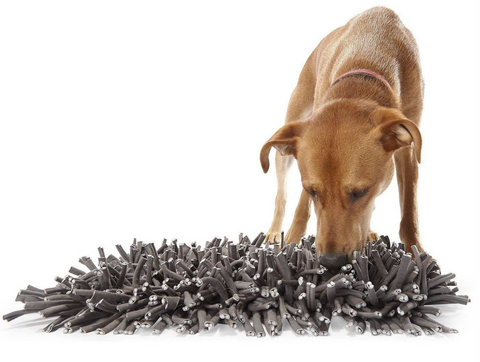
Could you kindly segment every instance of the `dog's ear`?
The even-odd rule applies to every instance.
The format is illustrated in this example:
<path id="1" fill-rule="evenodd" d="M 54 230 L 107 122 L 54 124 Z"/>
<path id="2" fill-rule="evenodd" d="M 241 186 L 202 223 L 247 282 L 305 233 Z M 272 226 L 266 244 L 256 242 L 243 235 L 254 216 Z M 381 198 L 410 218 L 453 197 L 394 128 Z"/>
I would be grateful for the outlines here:
<path id="1" fill-rule="evenodd" d="M 260 161 L 264 172 L 266 173 L 269 168 L 269 154 L 272 147 L 274 147 L 282 156 L 289 155 L 296 157 L 297 143 L 307 123 L 307 122 L 298 121 L 296 122 L 292 122 L 287 124 L 278 130 L 263 146 L 260 153 Z"/>
<path id="2" fill-rule="evenodd" d="M 421 161 L 422 138 L 418 126 L 408 119 L 399 111 L 395 109 L 382 107 L 373 112 L 372 117 L 378 128 L 380 135 L 380 140 L 386 152 L 395 151 L 401 148 L 413 145 L 414 152 L 418 163 L 422 162 Z"/>

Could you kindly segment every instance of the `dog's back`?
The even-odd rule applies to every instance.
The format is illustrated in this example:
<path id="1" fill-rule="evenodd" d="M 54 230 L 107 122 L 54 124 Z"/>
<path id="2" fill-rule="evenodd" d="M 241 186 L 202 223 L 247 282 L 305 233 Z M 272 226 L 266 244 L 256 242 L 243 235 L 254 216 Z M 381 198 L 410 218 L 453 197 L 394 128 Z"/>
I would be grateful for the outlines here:
<path id="1" fill-rule="evenodd" d="M 316 102 L 314 109 L 318 107 L 323 96 L 336 77 L 353 69 L 370 69 L 382 74 L 394 89 L 403 108 L 408 107 L 408 100 L 413 94 L 423 96 L 423 85 L 420 66 L 418 49 L 414 38 L 395 13 L 390 9 L 383 7 L 375 7 L 364 12 L 351 19 L 346 25 L 329 34 L 316 50 L 315 65 L 317 78 L 315 96 Z"/>

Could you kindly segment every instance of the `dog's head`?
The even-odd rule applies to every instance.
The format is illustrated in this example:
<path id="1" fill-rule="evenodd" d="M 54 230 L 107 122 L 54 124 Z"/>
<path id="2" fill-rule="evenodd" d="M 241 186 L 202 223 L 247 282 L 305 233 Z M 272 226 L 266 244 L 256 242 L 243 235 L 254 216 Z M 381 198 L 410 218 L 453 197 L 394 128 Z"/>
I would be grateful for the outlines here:
<path id="1" fill-rule="evenodd" d="M 293 155 L 297 160 L 303 187 L 311 196 L 317 218 L 317 230 L 316 245 L 318 255 L 336 257 L 340 255 L 351 258 L 353 251 L 360 250 L 367 240 L 375 198 L 383 192 L 391 182 L 394 173 L 393 152 L 406 147 L 413 147 L 415 162 L 420 162 L 422 140 L 418 127 L 398 110 L 376 106 L 367 102 L 359 104 L 359 100 L 340 100 L 325 105 L 307 121 L 289 123 L 278 130 L 262 148 L 260 158 L 263 170 L 267 172 L 269 168 L 269 153 L 272 146 L 282 155 Z"/>

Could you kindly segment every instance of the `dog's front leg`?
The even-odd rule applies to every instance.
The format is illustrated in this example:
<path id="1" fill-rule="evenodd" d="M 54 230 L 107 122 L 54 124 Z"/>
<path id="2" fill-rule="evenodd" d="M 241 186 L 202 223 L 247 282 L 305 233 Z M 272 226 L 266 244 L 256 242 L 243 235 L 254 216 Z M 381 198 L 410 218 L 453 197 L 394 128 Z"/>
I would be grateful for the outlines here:
<path id="1" fill-rule="evenodd" d="M 286 200 L 287 192 L 286 194 L 287 178 L 288 172 L 292 165 L 295 158 L 291 155 L 283 156 L 276 152 L 275 160 L 277 180 L 278 185 L 276 198 L 275 201 L 275 206 L 274 217 L 270 228 L 266 236 L 266 241 L 271 242 L 280 241 L 281 237 L 282 225 L 285 213 Z"/>
<path id="2" fill-rule="evenodd" d="M 407 251 L 411 252 L 411 246 L 416 245 L 419 250 L 423 251 L 420 241 L 418 220 L 417 201 L 418 164 L 412 147 L 406 147 L 395 152 L 394 156 L 399 192 L 401 212 L 401 219 L 399 235 L 401 240 L 405 245 Z"/>
<path id="3" fill-rule="evenodd" d="M 306 234 L 307 226 L 308 221 L 310 217 L 311 197 L 303 188 L 298 205 L 295 212 L 293 221 L 285 237 L 286 244 L 293 242 L 298 244 L 303 236 Z"/>

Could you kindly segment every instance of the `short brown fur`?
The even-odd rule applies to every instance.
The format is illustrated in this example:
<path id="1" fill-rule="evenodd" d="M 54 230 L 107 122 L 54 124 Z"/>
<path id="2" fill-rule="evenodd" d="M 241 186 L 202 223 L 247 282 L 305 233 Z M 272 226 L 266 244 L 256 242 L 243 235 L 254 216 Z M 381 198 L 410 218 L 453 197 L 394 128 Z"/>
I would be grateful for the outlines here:
<path id="1" fill-rule="evenodd" d="M 399 190 L 401 214 L 400 237 L 409 251 L 414 244 L 422 250 L 420 245 L 416 196 L 419 163 L 421 158 L 422 137 L 418 128 L 423 107 L 423 83 L 417 46 L 413 37 L 392 10 L 382 7 L 376 7 L 356 16 L 344 26 L 335 30 L 322 40 L 306 62 L 289 103 L 285 126 L 279 129 L 262 148 L 260 158 L 264 173 L 269 169 L 269 152 L 272 147 L 276 148 L 276 167 L 278 186 L 273 222 L 267 234 L 267 241 L 278 240 L 281 232 L 286 200 L 286 176 L 295 157 L 301 174 L 303 189 L 293 222 L 286 236 L 286 243 L 298 242 L 305 233 L 312 202 L 317 218 L 317 232 L 316 245 L 318 254 L 337 252 L 351 254 L 367 241 L 376 237 L 369 228 L 375 200 L 389 185 L 393 177 L 395 165 Z M 378 79 L 363 75 L 349 75 L 332 84 L 342 74 L 355 69 L 368 69 L 384 77 L 390 85 L 391 89 Z"/>

